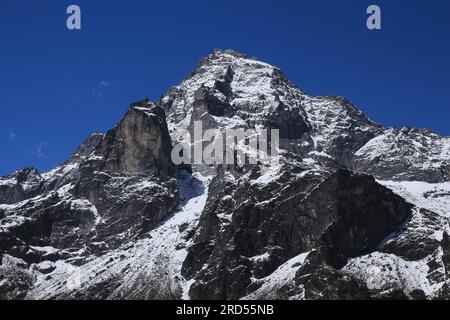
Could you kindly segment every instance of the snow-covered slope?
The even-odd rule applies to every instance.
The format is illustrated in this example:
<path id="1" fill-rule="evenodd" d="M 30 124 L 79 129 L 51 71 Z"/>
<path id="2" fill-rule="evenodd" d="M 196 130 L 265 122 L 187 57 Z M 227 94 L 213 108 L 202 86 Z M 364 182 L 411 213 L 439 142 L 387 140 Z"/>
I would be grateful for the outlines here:
<path id="1" fill-rule="evenodd" d="M 423 208 L 434 212 L 444 217 L 450 218 L 450 182 L 440 183 L 429 183 L 421 181 L 377 181 L 394 191 L 408 201 L 420 208 Z"/>
<path id="2" fill-rule="evenodd" d="M 188 128 L 192 120 L 197 120 L 195 113 L 196 92 L 204 87 L 212 97 L 209 104 L 223 104 L 228 111 L 223 114 L 212 114 L 212 120 L 216 127 L 244 126 L 258 129 L 262 127 L 279 128 L 281 139 L 286 138 L 286 148 L 302 153 L 311 152 L 312 156 L 336 158 L 346 164 L 351 164 L 350 153 L 355 151 L 380 132 L 380 127 L 368 119 L 347 100 L 339 97 L 310 97 L 289 81 L 280 69 L 230 50 L 223 51 L 217 50 L 201 61 L 191 75 L 178 86 L 174 87 L 161 99 L 160 104 L 167 114 L 169 126 L 173 131 L 175 127 Z"/>
<path id="3" fill-rule="evenodd" d="M 355 153 L 355 169 L 364 172 L 371 174 L 381 179 L 388 179 L 416 181 L 441 182 L 450 180 L 450 138 L 446 137 L 441 137 L 429 130 L 423 129 L 413 129 L 405 127 L 400 130 L 390 129 L 385 129 L 383 133 L 371 140 Z"/>
<path id="4" fill-rule="evenodd" d="M 129 243 L 119 248 L 78 267 L 61 261 L 55 263 L 55 268 L 50 277 L 35 271 L 36 283 L 28 295 L 27 299 L 78 298 L 105 298 L 105 288 L 108 292 L 107 299 L 157 299 L 188 298 L 189 282 L 185 280 L 181 274 L 181 267 L 187 253 L 185 247 L 190 245 L 186 235 L 195 227 L 206 201 L 208 185 L 211 178 L 197 175 L 193 178 L 186 172 L 181 172 L 179 177 L 181 202 L 179 206 L 172 215 L 147 234 L 145 238 L 134 243 Z"/>
<path id="5" fill-rule="evenodd" d="M 216 50 L 201 61 L 188 77 L 170 90 L 155 104 L 145 100 L 132 104 L 123 119 L 110 132 L 92 134 L 69 160 L 47 173 L 26 168 L 0 180 L 0 298 L 57 299 L 95 298 L 100 299 L 178 299 L 202 298 L 297 299 L 449 298 L 450 242 L 449 238 L 450 198 L 450 140 L 423 129 L 391 129 L 374 123 L 345 98 L 332 96 L 320 97 L 310 96 L 288 80 L 279 68 L 230 50 Z M 192 123 L 200 119 L 206 128 L 280 129 L 280 158 L 275 166 L 218 167 L 211 171 L 186 165 L 175 167 L 170 160 L 171 140 L 177 141 L 177 128 L 192 130 Z"/>

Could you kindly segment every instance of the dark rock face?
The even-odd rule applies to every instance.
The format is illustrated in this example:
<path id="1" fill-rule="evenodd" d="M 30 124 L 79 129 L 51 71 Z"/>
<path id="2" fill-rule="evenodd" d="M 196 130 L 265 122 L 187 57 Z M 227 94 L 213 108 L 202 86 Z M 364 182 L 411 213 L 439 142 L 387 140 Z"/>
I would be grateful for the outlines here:
<path id="1" fill-rule="evenodd" d="M 287 298 L 295 294 L 299 287 L 304 288 L 305 299 L 310 300 L 365 300 L 371 298 L 371 293 L 365 284 L 351 275 L 336 269 L 324 263 L 324 257 L 323 250 L 315 250 L 308 255 L 304 264 L 297 270 L 294 283 L 292 284 L 293 290 L 289 293 Z"/>
<path id="2" fill-rule="evenodd" d="M 308 124 L 303 116 L 296 110 L 289 110 L 284 103 L 280 102 L 274 114 L 267 115 L 266 123 L 266 127 L 270 129 L 278 129 L 279 133 L 280 139 L 292 140 L 301 139 L 310 129 Z"/>
<path id="3" fill-rule="evenodd" d="M 207 204 L 199 225 L 199 232 L 182 268 L 187 277 L 195 276 L 196 281 L 191 288 L 190 297 L 202 299 L 236 299 L 246 294 L 251 277 L 261 278 L 270 274 L 282 262 L 292 257 L 315 248 L 323 247 L 326 252 L 324 263 L 338 269 L 344 266 L 350 257 L 373 251 L 386 235 L 392 232 L 409 217 L 412 206 L 386 188 L 377 184 L 372 177 L 352 174 L 347 171 L 340 170 L 326 179 L 311 193 L 305 192 L 315 181 L 310 178 L 294 179 L 282 185 L 284 190 L 259 190 L 245 182 L 237 185 L 231 182 L 224 182 L 224 176 L 218 176 L 212 183 Z M 252 264 L 252 257 L 267 253 L 269 258 L 262 263 Z M 261 199 L 269 199 L 268 194 L 277 195 L 275 199 L 266 203 Z M 231 220 L 224 224 L 222 220 Z"/>
<path id="4" fill-rule="evenodd" d="M 75 208 L 70 201 L 65 201 L 56 193 L 51 193 L 47 197 L 39 199 L 39 201 L 27 201 L 21 206 L 7 212 L 7 219 L 12 212 L 26 218 L 23 222 L 19 222 L 8 228 L 9 232 L 26 244 L 32 246 L 45 246 L 50 245 L 61 248 L 74 247 L 83 245 L 83 238 L 87 237 L 94 224 L 95 218 L 92 211 L 85 207 Z"/>
<path id="5" fill-rule="evenodd" d="M 443 248 L 444 256 L 443 260 L 445 268 L 446 275 L 449 276 L 450 274 L 450 237 L 448 233 L 446 232 L 444 232 L 443 239 Z"/>
<path id="6" fill-rule="evenodd" d="M 171 146 L 168 142 L 170 138 L 165 121 L 164 111 L 158 107 L 154 106 L 150 109 L 148 105 L 132 107 L 116 128 L 107 133 L 105 138 L 97 148 L 100 153 L 105 153 L 105 165 L 104 170 L 110 172 L 143 172 L 154 171 L 159 176 L 164 178 L 174 175 L 174 167 L 170 159 Z"/>
<path id="7" fill-rule="evenodd" d="M 136 239 L 151 229 L 167 216 L 178 205 L 178 191 L 174 177 L 175 169 L 170 159 L 171 143 L 163 110 L 145 101 L 133 105 L 120 123 L 106 134 L 94 134 L 79 148 L 72 158 L 56 169 L 48 173 L 42 174 L 33 169 L 25 169 L 5 178 L 0 190 L 1 218 L 0 225 L 1 253 L 16 257 L 29 264 L 66 259 L 78 264 L 116 248 L 123 243 Z M 56 250 L 50 254 L 35 247 L 51 247 Z M 50 271 L 47 267 L 38 270 Z"/>
<path id="8" fill-rule="evenodd" d="M 400 234 L 390 241 L 383 245 L 380 249 L 383 252 L 392 253 L 408 261 L 414 261 L 426 258 L 438 250 L 441 244 L 433 235 L 441 230 L 445 224 L 445 219 L 433 212 L 421 208 L 418 212 L 414 212 L 412 216 L 399 231 Z M 422 227 L 426 225 L 426 229 Z"/>
<path id="9" fill-rule="evenodd" d="M 331 200 L 322 198 L 324 194 L 330 194 L 336 211 L 337 220 L 327 229 L 322 238 L 326 245 L 329 257 L 329 264 L 337 268 L 343 267 L 347 263 L 346 258 L 373 251 L 387 234 L 391 233 L 407 219 L 411 214 L 412 205 L 408 204 L 401 198 L 385 187 L 378 185 L 372 177 L 361 175 L 352 175 L 347 171 L 338 171 L 331 179 L 320 185 L 316 192 L 311 196 L 316 197 L 313 202 L 322 205 Z"/>
<path id="10" fill-rule="evenodd" d="M 218 97 L 214 94 L 213 90 L 206 87 L 201 87 L 195 94 L 195 98 L 194 109 L 195 111 L 196 106 L 203 106 L 203 111 L 208 113 L 213 116 L 222 117 L 224 116 L 231 117 L 233 116 L 233 110 L 231 106 L 224 101 L 223 101 Z"/>
<path id="11" fill-rule="evenodd" d="M 37 170 L 33 168 L 29 168 L 17 172 L 12 175 L 7 179 L 8 183 L 0 185 L 0 203 L 6 204 L 10 204 L 19 202 L 25 199 L 34 197 L 38 194 L 40 189 L 42 180 Z"/>
<path id="12" fill-rule="evenodd" d="M 213 118 L 216 116 L 224 116 L 226 113 L 228 116 L 232 116 L 233 110 L 231 106 L 221 99 L 215 95 L 218 92 L 213 89 L 202 87 L 196 91 L 194 95 L 194 99 L 193 108 L 190 125 L 189 129 L 192 139 L 194 139 L 194 121 L 201 121 L 203 130 L 214 129 L 218 127 L 216 120 Z"/>
<path id="13" fill-rule="evenodd" d="M 0 300 L 17 299 L 22 299 L 26 297 L 28 290 L 32 287 L 33 283 L 33 278 L 26 270 L 27 265 L 19 260 L 11 257 L 5 257 L 0 255 Z"/>

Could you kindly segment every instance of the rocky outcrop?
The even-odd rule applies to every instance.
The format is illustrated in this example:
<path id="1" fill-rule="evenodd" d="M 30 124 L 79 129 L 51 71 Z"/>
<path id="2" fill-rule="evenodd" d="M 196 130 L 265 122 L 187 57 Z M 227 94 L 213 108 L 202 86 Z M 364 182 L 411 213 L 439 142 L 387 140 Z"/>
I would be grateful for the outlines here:
<path id="1" fill-rule="evenodd" d="M 163 110 L 145 100 L 132 105 L 125 116 L 116 127 L 105 134 L 93 134 L 86 141 L 68 161 L 50 172 L 40 174 L 36 169 L 27 169 L 1 179 L 0 204 L 1 219 L 0 224 L 0 254 L 9 255 L 21 260 L 25 264 L 38 264 L 44 261 L 66 260 L 75 265 L 82 264 L 96 256 L 100 256 L 122 244 L 141 237 L 165 218 L 178 205 L 178 191 L 175 176 L 175 168 L 170 160 L 171 144 Z M 50 252 L 44 248 L 52 248 Z M 41 268 L 37 270 L 49 270 Z"/>
<path id="2" fill-rule="evenodd" d="M 279 185 L 283 190 L 271 188 L 261 189 L 245 180 L 234 181 L 220 175 L 213 180 L 207 204 L 199 223 L 199 232 L 196 237 L 183 266 L 184 274 L 196 280 L 190 291 L 191 297 L 202 299 L 237 299 L 248 293 L 252 277 L 261 278 L 269 275 L 283 262 L 301 253 L 317 248 L 325 249 L 324 262 L 332 268 L 339 269 L 346 264 L 348 258 L 373 251 L 383 239 L 405 221 L 411 214 L 412 206 L 386 188 L 377 184 L 371 176 L 356 175 L 340 170 L 333 174 L 322 182 L 311 192 L 306 191 L 317 183 L 313 177 L 292 178 Z M 258 259 L 262 255 L 265 259 Z"/>
<path id="3" fill-rule="evenodd" d="M 374 138 L 356 152 L 355 157 L 354 169 L 358 171 L 369 173 L 381 179 L 387 180 L 392 179 L 396 180 L 425 181 L 433 183 L 446 181 L 450 181 L 450 138 L 441 137 L 429 130 L 425 129 L 416 129 L 405 127 L 398 131 L 394 129 L 387 129 L 380 135 Z"/>
<path id="4" fill-rule="evenodd" d="M 37 170 L 33 168 L 28 168 L 17 172 L 8 177 L 4 177 L 0 178 L 0 203 L 5 204 L 10 204 L 19 202 L 25 200 L 23 199 L 31 198 L 39 194 L 39 191 L 41 187 L 42 179 L 39 174 Z"/>
<path id="5" fill-rule="evenodd" d="M 97 147 L 97 152 L 103 155 L 105 161 L 104 170 L 108 172 L 126 172 L 130 173 L 139 172 L 139 173 L 153 171 L 160 177 L 166 178 L 174 175 L 174 166 L 170 159 L 171 146 L 170 139 L 166 123 L 164 111 L 160 108 L 145 101 L 141 104 L 135 104 L 127 113 L 122 121 L 114 129 L 107 133 L 103 140 Z"/>

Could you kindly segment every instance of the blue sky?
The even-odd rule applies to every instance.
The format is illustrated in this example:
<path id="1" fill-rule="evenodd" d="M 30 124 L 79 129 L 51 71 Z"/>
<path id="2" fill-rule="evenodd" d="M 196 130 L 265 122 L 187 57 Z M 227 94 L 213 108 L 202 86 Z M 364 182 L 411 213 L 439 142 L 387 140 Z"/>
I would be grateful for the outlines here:
<path id="1" fill-rule="evenodd" d="M 309 93 L 315 95 L 335 94 L 347 97 L 375 121 L 390 126 L 428 127 L 443 135 L 450 135 L 450 42 L 450 0 L 417 1 L 311 0 L 306 1 L 224 0 L 144 1 L 92 0 L 55 1 L 51 0 L 2 0 L 0 6 L 0 176 L 30 165 L 44 171 L 65 160 L 90 133 L 110 129 L 122 117 L 130 103 L 147 96 L 155 101 L 172 86 L 180 82 L 194 67 L 197 61 L 215 48 L 231 48 L 281 67 L 292 81 Z M 382 10 L 382 31 L 370 31 L 365 28 L 366 9 L 369 4 L 378 4 Z M 82 31 L 66 30 L 66 7 L 71 4 L 80 5 L 82 12 Z"/>

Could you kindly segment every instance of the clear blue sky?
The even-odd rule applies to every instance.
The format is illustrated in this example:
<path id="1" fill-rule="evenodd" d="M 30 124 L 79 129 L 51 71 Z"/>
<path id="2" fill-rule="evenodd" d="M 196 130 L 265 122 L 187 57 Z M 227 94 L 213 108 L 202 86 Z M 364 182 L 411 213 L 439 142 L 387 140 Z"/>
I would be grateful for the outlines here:
<path id="1" fill-rule="evenodd" d="M 109 129 L 121 118 L 130 103 L 147 96 L 155 101 L 168 89 L 182 80 L 194 67 L 197 61 L 215 48 L 231 48 L 281 67 L 292 81 L 312 95 L 334 94 L 348 97 L 376 122 L 391 126 L 429 127 L 441 134 L 450 135 L 450 0 L 387 1 L 343 0 L 274 1 L 254 0 L 181 0 L 177 1 L 61 0 L 0 0 L 0 176 L 29 165 L 44 171 L 65 160 L 90 133 Z M 370 31 L 365 28 L 366 9 L 369 4 L 378 4 L 382 10 L 382 31 Z M 66 30 L 66 9 L 69 4 L 78 4 L 82 10 L 82 31 Z"/>

